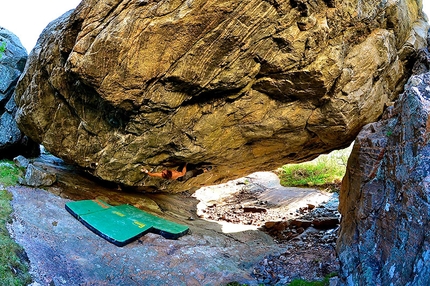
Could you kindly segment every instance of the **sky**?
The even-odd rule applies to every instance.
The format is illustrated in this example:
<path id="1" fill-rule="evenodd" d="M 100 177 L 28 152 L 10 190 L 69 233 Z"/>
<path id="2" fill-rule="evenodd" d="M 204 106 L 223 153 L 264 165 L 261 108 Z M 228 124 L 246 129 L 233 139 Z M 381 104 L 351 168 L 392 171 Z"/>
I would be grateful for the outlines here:
<path id="1" fill-rule="evenodd" d="M 48 24 L 48 23 L 57 18 L 69 10 L 74 8 L 79 4 L 81 0 L 7 0 L 9 1 L 2 0 L 0 19 L 0 26 L 9 30 L 19 37 L 23 45 L 29 53 L 34 46 L 41 32 Z M 424 12 L 430 17 L 430 0 L 423 0 Z"/>
<path id="2" fill-rule="evenodd" d="M 28 52 L 34 47 L 39 36 L 44 28 L 52 21 L 71 9 L 74 9 L 82 0 L 2 0 L 1 2 L 0 26 L 12 32 L 20 38 L 21 42 Z"/>
<path id="3" fill-rule="evenodd" d="M 428 0 L 423 0 L 423 10 L 426 14 L 430 21 L 430 1 Z"/>

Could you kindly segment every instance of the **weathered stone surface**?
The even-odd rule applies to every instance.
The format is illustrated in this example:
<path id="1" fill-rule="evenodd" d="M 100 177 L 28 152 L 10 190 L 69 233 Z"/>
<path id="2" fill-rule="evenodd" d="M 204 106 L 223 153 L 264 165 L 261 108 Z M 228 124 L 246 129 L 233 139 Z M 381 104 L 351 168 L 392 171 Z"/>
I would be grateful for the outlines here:
<path id="1" fill-rule="evenodd" d="M 30 156 L 34 156 L 38 154 L 39 148 L 37 144 L 27 138 L 19 129 L 14 118 L 16 110 L 16 106 L 12 96 L 19 78 L 24 68 L 27 58 L 27 53 L 20 41 L 14 34 L 0 26 L 0 44 L 6 43 L 6 48 L 5 53 L 0 56 L 0 158 L 12 158 L 18 154 L 22 154 Z"/>
<path id="2" fill-rule="evenodd" d="M 180 191 L 202 184 L 209 184 L 259 170 L 276 168 L 283 164 L 310 159 L 323 152 L 349 145 L 364 124 L 377 120 L 387 103 L 396 98 L 405 83 L 407 62 L 425 43 L 428 28 L 421 11 L 422 1 L 409 0 L 391 1 L 304 1 L 300 0 L 286 1 L 186 1 L 84 0 L 75 11 L 66 14 L 48 26 L 30 55 L 25 74 L 18 86 L 16 99 L 19 107 L 17 118 L 19 125 L 31 138 L 41 143 L 53 154 L 79 165 L 99 178 L 133 186 L 154 186 L 159 189 Z M 185 162 L 191 170 L 208 164 L 216 167 L 211 171 L 185 181 L 165 181 L 143 175 L 139 168 L 174 168 Z"/>
<path id="3" fill-rule="evenodd" d="M 20 167 L 21 168 L 27 168 L 30 163 L 30 160 L 21 155 L 18 156 L 14 158 L 13 159 L 14 162 L 16 166 Z"/>
<path id="4" fill-rule="evenodd" d="M 337 249 L 341 265 L 341 273 L 344 285 L 427 285 L 430 280 L 430 163 L 430 73 L 411 77 L 398 102 L 386 112 L 382 121 L 370 124 L 363 128 L 356 140 L 347 168 L 347 173 L 342 184 L 339 209 L 342 215 L 341 230 L 337 245 Z"/>
<path id="5" fill-rule="evenodd" d="M 25 176 L 25 177 L 20 179 L 20 184 L 35 187 L 49 186 L 53 185 L 56 181 L 56 179 L 57 179 L 55 174 L 49 172 L 41 167 L 35 165 L 31 163 L 27 165 Z"/>

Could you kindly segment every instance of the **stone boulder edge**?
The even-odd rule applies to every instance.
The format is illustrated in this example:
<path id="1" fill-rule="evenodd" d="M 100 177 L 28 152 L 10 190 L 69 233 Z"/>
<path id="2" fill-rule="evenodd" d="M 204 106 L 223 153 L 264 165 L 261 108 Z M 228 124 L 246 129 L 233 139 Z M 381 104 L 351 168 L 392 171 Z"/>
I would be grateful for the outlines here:
<path id="1" fill-rule="evenodd" d="M 27 53 L 20 41 L 12 32 L 0 27 L 0 44 L 6 43 L 6 48 L 5 52 L 0 59 L 0 158 L 6 158 L 11 159 L 20 154 L 27 156 L 37 156 L 39 151 L 39 146 L 21 132 L 14 118 L 17 109 L 13 95 L 17 82 L 24 68 L 27 58 Z"/>
<path id="2" fill-rule="evenodd" d="M 341 229 L 337 244 L 337 250 L 341 266 L 342 285 L 427 285 L 430 280 L 430 209 L 429 205 L 430 197 L 430 144 L 429 140 L 430 120 L 430 73 L 412 76 L 409 80 L 404 92 L 394 106 L 388 109 L 381 121 L 365 126 L 356 139 L 341 188 L 339 209 L 342 215 Z"/>
<path id="3" fill-rule="evenodd" d="M 45 29 L 30 56 L 25 73 L 18 85 L 16 96 L 18 106 L 17 119 L 20 128 L 34 140 L 44 145 L 50 153 L 80 166 L 98 178 L 130 186 L 152 187 L 166 191 L 182 191 L 239 177 L 257 170 L 272 170 L 284 164 L 312 159 L 321 153 L 349 145 L 364 125 L 379 118 L 387 104 L 396 99 L 409 75 L 405 68 L 419 49 L 424 46 L 428 25 L 424 18 L 421 1 L 401 0 L 394 3 L 390 1 L 247 1 L 181 1 L 83 0 L 75 10 L 60 17 Z M 142 166 L 159 172 L 163 168 L 175 168 L 186 162 L 191 170 L 210 165 L 215 169 L 184 181 L 165 181 L 148 177 L 139 171 Z"/>
<path id="4" fill-rule="evenodd" d="M 22 186 L 23 185 L 34 187 L 44 187 L 53 185 L 57 180 L 56 174 L 49 172 L 43 168 L 39 166 L 37 166 L 31 163 L 29 163 L 26 168 L 26 172 L 24 178 L 20 178 L 19 182 Z"/>

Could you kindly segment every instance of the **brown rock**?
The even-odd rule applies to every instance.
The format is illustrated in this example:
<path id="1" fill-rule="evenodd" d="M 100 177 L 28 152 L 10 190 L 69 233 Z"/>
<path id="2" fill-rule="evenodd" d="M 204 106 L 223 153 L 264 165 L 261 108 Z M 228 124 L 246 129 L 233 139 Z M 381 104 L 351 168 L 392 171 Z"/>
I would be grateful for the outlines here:
<path id="1" fill-rule="evenodd" d="M 312 221 L 301 219 L 294 219 L 290 221 L 290 225 L 297 227 L 302 227 L 306 228 L 310 226 L 311 226 L 312 222 Z"/>
<path id="2" fill-rule="evenodd" d="M 338 217 L 318 217 L 320 218 L 315 218 L 312 222 L 315 228 L 320 229 L 329 229 L 337 227 L 339 225 L 340 221 Z"/>
<path id="3" fill-rule="evenodd" d="M 309 210 L 313 210 L 316 206 L 312 204 L 308 204 L 307 207 Z"/>
<path id="4" fill-rule="evenodd" d="M 263 213 L 267 212 L 267 209 L 263 208 L 255 207 L 250 206 L 252 207 L 243 207 L 243 211 L 245 212 L 258 213 Z"/>
<path id="5" fill-rule="evenodd" d="M 397 97 L 406 79 L 405 65 L 410 57 L 424 45 L 428 26 L 420 10 L 421 1 L 342 1 L 256 1 L 180 1 L 84 0 L 73 13 L 66 14 L 51 24 L 40 37 L 37 46 L 30 55 L 26 71 L 18 85 L 16 100 L 18 105 L 17 120 L 22 130 L 52 153 L 83 168 L 98 178 L 123 184 L 176 192 L 197 186 L 234 178 L 262 169 L 271 170 L 287 163 L 308 160 L 323 152 L 349 145 L 363 126 L 379 118 L 386 104 Z M 139 171 L 142 166 L 157 171 L 176 168 L 186 161 L 190 170 L 197 170 L 206 165 L 216 166 L 213 170 L 182 181 L 167 181 L 149 177 Z"/>
<path id="6" fill-rule="evenodd" d="M 274 230 L 275 231 L 282 231 L 288 228 L 289 224 L 289 222 L 287 221 L 270 221 L 265 223 L 264 227 L 270 231 Z"/>

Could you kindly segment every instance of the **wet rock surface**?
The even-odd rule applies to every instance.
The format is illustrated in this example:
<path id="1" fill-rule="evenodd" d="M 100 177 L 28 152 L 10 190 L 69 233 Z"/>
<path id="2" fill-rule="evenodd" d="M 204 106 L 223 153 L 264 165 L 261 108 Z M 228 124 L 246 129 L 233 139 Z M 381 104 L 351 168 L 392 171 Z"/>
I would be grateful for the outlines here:
<path id="1" fill-rule="evenodd" d="M 317 279 L 337 269 L 337 262 L 332 248 L 336 229 L 321 231 L 309 226 L 301 236 L 289 241 L 278 241 L 263 231 L 260 226 L 244 225 L 245 215 L 229 228 L 219 221 L 210 221 L 200 218 L 200 211 L 211 202 L 221 205 L 223 201 L 236 201 L 240 199 L 253 209 L 254 204 L 249 203 L 256 196 L 280 212 L 264 219 L 259 217 L 260 223 L 270 219 L 278 219 L 284 216 L 282 210 L 296 211 L 313 203 L 316 209 L 330 209 L 337 199 L 314 190 L 306 190 L 282 188 L 274 173 L 257 173 L 225 185 L 211 186 L 192 194 L 147 194 L 118 190 L 117 186 L 95 184 L 72 167 L 53 157 L 45 154 L 43 158 L 32 160 L 32 164 L 42 164 L 45 169 L 56 170 L 58 180 L 55 185 L 44 190 L 25 187 L 11 187 L 14 213 L 9 228 L 15 240 L 23 246 L 30 260 L 34 285 L 197 285 L 221 285 L 233 281 L 255 285 L 262 283 L 269 285 L 286 282 L 294 278 Z M 189 226 L 192 233 L 177 240 L 168 240 L 158 235 L 149 233 L 138 240 L 123 247 L 117 247 L 91 232 L 64 210 L 64 204 L 71 200 L 100 198 L 112 204 L 128 203 L 150 212 Z M 247 198 L 239 193 L 246 180 L 249 188 Z M 251 189 L 257 191 L 253 195 Z"/>
<path id="2" fill-rule="evenodd" d="M 53 154 L 79 166 L 96 177 L 123 185 L 147 187 L 170 192 L 177 192 L 238 178 L 259 170 L 272 170 L 287 163 L 309 160 L 324 152 L 349 145 L 364 125 L 378 119 L 386 106 L 399 95 L 408 76 L 407 66 L 417 50 L 425 46 L 428 25 L 421 11 L 422 1 L 403 0 L 395 1 L 285 1 L 236 0 L 207 2 L 203 0 L 187 1 L 84 0 L 73 12 L 67 13 L 46 27 L 29 57 L 29 62 L 17 88 L 17 120 L 21 129 L 34 140 L 41 143 Z M 140 172 L 141 167 L 158 171 L 167 168 L 173 169 L 186 163 L 191 170 L 214 165 L 217 172 L 199 175 L 183 182 L 157 180 Z"/>

